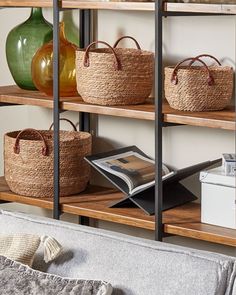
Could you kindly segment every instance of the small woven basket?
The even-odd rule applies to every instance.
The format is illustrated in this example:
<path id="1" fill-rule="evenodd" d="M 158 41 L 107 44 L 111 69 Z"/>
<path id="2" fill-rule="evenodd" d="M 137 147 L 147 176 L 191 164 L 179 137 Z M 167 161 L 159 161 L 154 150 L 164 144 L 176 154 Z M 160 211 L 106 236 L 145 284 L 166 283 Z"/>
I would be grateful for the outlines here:
<path id="1" fill-rule="evenodd" d="M 127 105 L 144 103 L 151 93 L 153 84 L 154 62 L 154 54 L 151 52 L 141 50 L 139 45 L 135 39 L 128 36 L 118 39 L 113 48 L 105 42 L 101 41 L 97 41 L 90 44 L 85 51 L 76 51 L 76 66 L 77 88 L 78 91 L 84 101 L 92 104 L 107 105 Z M 115 48 L 123 38 L 129 38 L 135 41 L 137 49 Z M 109 48 L 91 49 L 92 46 L 97 44 L 101 43 L 107 46 Z"/>
<path id="2" fill-rule="evenodd" d="M 228 66 L 222 66 L 218 60 L 214 57 L 209 55 L 204 54 L 196 57 L 183 60 L 174 67 L 165 67 L 165 97 L 172 108 L 183 111 L 206 111 L 221 110 L 231 103 L 233 91 L 233 69 Z M 202 57 L 209 57 L 214 59 L 218 65 L 211 66 L 207 66 L 206 63 L 201 60 Z M 200 62 L 204 66 L 191 66 L 196 61 Z M 185 62 L 190 61 L 189 66 L 180 66 Z"/>
<path id="3" fill-rule="evenodd" d="M 5 178 L 10 190 L 21 195 L 42 198 L 53 197 L 54 193 L 53 184 L 54 167 L 53 166 L 53 131 L 49 130 L 40 131 L 33 129 L 27 129 L 20 131 L 15 131 L 5 134 L 4 141 L 4 146 Z M 91 154 L 91 135 L 85 132 L 69 131 L 60 131 L 60 196 L 66 196 L 83 191 L 86 187 L 90 177 L 90 168 L 84 159 L 85 156 Z"/>

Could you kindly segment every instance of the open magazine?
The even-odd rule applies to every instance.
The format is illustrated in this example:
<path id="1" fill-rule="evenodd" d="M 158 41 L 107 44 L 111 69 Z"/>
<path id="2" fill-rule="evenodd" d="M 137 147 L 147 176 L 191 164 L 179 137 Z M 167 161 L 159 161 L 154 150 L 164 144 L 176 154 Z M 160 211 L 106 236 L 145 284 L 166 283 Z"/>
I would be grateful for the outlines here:
<path id="1" fill-rule="evenodd" d="M 128 187 L 129 196 L 135 194 L 154 185 L 155 183 L 155 161 L 144 156 L 137 152 L 133 151 L 129 151 L 127 152 L 121 153 L 93 160 L 91 162 L 103 170 L 116 176 L 122 179 Z M 169 169 L 163 164 L 163 180 L 168 178 L 172 176 L 175 172 L 169 172 Z"/>

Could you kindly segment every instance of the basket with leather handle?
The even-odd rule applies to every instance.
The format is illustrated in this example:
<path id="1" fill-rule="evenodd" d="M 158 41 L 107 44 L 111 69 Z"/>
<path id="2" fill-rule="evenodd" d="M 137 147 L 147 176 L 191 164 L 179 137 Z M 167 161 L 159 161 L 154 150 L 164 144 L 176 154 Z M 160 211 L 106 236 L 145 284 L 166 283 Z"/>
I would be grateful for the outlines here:
<path id="1" fill-rule="evenodd" d="M 103 105 L 127 105 L 143 103 L 148 98 L 151 93 L 153 84 L 154 62 L 154 53 L 147 51 L 143 51 L 136 40 L 128 35 L 117 40 L 113 47 L 102 41 L 97 41 L 90 44 L 85 51 L 79 50 L 76 53 L 76 66 L 77 88 L 78 91 L 84 101 L 89 103 Z M 118 43 L 125 38 L 131 39 L 135 42 L 137 49 L 123 48 L 117 48 Z M 97 44 L 104 44 L 107 48 L 92 49 L 92 47 Z"/>
<path id="2" fill-rule="evenodd" d="M 228 66 L 222 66 L 220 62 L 214 57 L 208 54 L 204 54 L 196 57 L 186 59 L 177 64 L 175 67 L 165 67 L 165 97 L 172 108 L 183 111 L 206 111 L 221 110 L 231 103 L 233 91 L 233 78 L 234 74 L 232 68 Z M 202 59 L 204 57 L 208 57 L 213 59 L 216 61 L 217 65 L 208 66 Z M 202 66 L 192 66 L 197 60 Z M 181 65 L 186 62 L 190 62 L 186 67 Z"/>
<path id="3" fill-rule="evenodd" d="M 53 187 L 53 177 L 54 173 L 53 162 L 54 157 L 53 152 L 53 131 L 49 130 L 45 130 L 25 129 L 25 130 L 6 133 L 4 139 L 4 162 L 5 178 L 10 190 L 20 195 L 43 198 L 49 197 L 53 197 L 54 192 Z M 66 196 L 83 191 L 86 187 L 90 177 L 90 168 L 88 163 L 84 159 L 84 157 L 91 154 L 91 134 L 84 132 L 77 132 L 73 123 L 69 121 L 72 125 L 75 131 L 60 131 L 60 196 Z"/>

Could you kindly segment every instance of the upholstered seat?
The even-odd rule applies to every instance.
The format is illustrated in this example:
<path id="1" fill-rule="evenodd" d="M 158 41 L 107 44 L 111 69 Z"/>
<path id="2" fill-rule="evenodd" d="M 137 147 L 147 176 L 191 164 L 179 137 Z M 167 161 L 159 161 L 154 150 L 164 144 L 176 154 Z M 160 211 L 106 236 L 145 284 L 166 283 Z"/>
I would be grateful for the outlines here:
<path id="1" fill-rule="evenodd" d="M 111 283 L 115 289 L 114 294 L 141 295 L 214 295 L 236 294 L 236 290 L 233 290 L 235 275 L 236 275 L 234 258 L 212 253 L 190 249 L 128 236 L 98 229 L 68 223 L 39 217 L 31 216 L 20 213 L 16 213 L 0 211 L 0 228 L 2 233 L 14 233 L 19 232 L 50 235 L 54 237 L 61 243 L 64 248 L 64 254 L 48 266 L 43 261 L 43 257 L 42 249 L 39 249 L 39 253 L 36 257 L 34 267 L 40 270 L 68 277 L 92 279 L 100 279 Z"/>

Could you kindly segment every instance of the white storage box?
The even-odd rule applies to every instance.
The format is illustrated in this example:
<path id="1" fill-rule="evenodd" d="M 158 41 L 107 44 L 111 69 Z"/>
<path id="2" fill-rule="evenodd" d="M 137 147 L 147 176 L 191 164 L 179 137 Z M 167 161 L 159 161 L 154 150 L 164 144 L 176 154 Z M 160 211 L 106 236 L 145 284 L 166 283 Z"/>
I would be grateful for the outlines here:
<path id="1" fill-rule="evenodd" d="M 236 180 L 235 176 L 229 176 L 225 175 L 223 168 L 219 167 L 206 171 L 200 172 L 200 180 L 202 184 L 201 214 L 201 222 L 230 228 L 236 229 Z"/>

